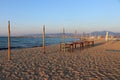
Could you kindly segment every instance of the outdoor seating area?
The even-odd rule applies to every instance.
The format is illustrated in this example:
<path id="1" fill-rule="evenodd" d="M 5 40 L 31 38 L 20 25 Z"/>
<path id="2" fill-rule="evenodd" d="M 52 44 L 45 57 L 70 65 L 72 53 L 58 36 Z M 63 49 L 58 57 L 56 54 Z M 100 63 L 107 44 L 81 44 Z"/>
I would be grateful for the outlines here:
<path id="1" fill-rule="evenodd" d="M 67 52 L 65 51 L 73 52 L 75 48 L 79 47 L 80 49 L 84 48 L 88 46 L 94 46 L 94 41 L 91 41 L 88 40 L 84 41 L 77 41 L 70 43 L 60 43 L 60 51 Z"/>

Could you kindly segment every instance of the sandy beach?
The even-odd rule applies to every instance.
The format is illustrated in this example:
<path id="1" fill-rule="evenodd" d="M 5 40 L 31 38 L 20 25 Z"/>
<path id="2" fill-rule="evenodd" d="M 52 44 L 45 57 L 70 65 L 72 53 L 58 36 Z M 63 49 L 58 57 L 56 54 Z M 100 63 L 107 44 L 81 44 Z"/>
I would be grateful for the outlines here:
<path id="1" fill-rule="evenodd" d="M 0 80 L 119 80 L 120 78 L 120 41 L 111 41 L 107 43 L 105 43 L 100 41 L 96 43 L 94 47 L 87 47 L 81 50 L 78 48 L 74 49 L 74 50 L 72 53 L 68 52 L 59 52 L 59 45 L 55 45 L 47 46 L 46 49 L 46 54 L 44 54 L 42 53 L 42 49 L 39 47 L 31 48 L 19 49 L 15 49 L 11 51 L 11 57 L 12 59 L 9 63 L 7 60 L 7 50 L 1 50 L 0 53 Z"/>

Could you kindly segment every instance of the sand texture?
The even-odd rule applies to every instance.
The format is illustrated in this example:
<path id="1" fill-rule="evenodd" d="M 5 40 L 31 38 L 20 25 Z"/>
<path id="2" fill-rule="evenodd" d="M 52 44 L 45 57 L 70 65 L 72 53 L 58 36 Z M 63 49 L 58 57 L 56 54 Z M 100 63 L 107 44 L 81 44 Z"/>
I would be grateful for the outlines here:
<path id="1" fill-rule="evenodd" d="M 11 57 L 12 59 L 9 63 L 7 60 L 7 50 L 1 50 L 0 53 L 0 80 L 120 80 L 120 41 L 111 41 L 107 43 L 101 42 L 97 42 L 94 47 L 87 47 L 83 49 L 75 48 L 73 53 L 67 52 L 59 52 L 59 45 L 57 45 L 47 46 L 47 51 L 45 55 L 44 53 L 43 55 L 42 50 L 40 47 L 21 49 L 16 49 L 11 51 Z"/>

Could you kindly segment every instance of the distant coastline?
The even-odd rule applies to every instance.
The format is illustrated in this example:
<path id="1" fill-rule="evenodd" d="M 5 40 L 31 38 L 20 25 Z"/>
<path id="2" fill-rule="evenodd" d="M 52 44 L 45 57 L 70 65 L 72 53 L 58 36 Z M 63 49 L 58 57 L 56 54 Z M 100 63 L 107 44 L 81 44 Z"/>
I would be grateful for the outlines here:
<path id="1" fill-rule="evenodd" d="M 120 32 L 116 32 L 108 31 L 93 31 L 95 32 L 87 33 L 83 33 L 87 36 L 90 36 L 88 35 L 95 36 L 105 36 L 106 34 L 106 32 L 108 32 L 110 36 L 111 35 L 116 36 L 120 36 Z M 23 38 L 42 38 L 42 34 L 29 34 L 25 35 L 13 36 L 10 37 Z M 61 33 L 48 33 L 44 35 L 46 36 L 44 37 L 49 38 L 61 38 L 63 34 Z M 65 33 L 65 37 L 68 38 L 72 38 L 76 35 L 73 33 Z M 77 36 L 79 37 L 84 34 L 82 33 L 77 33 Z M 8 37 L 6 36 L 0 36 L 1 37 Z"/>

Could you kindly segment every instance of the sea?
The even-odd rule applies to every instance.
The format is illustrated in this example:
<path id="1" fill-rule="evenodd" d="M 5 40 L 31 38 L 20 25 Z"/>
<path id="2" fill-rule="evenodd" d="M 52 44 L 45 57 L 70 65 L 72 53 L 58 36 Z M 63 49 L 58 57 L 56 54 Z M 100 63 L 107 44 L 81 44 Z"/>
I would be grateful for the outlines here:
<path id="1" fill-rule="evenodd" d="M 43 46 L 42 45 L 42 38 L 30 38 L 26 37 L 28 38 L 18 37 L 11 37 L 11 49 L 15 49 L 26 48 L 39 47 Z M 61 38 L 45 38 L 45 44 L 46 46 L 56 44 L 60 44 L 62 41 L 63 43 L 63 39 Z M 0 37 L 0 50 L 4 50 L 8 49 L 8 38 L 6 37 Z M 72 42 L 76 39 L 72 38 L 65 38 L 64 40 L 66 42 Z"/>

